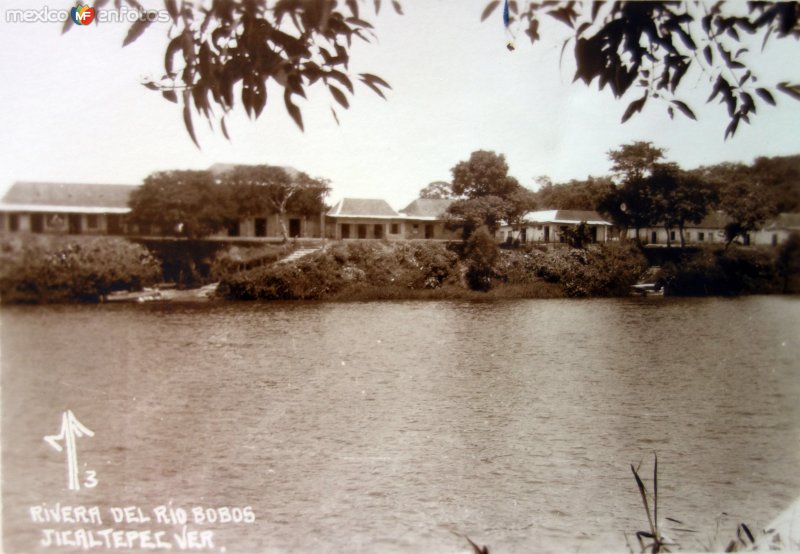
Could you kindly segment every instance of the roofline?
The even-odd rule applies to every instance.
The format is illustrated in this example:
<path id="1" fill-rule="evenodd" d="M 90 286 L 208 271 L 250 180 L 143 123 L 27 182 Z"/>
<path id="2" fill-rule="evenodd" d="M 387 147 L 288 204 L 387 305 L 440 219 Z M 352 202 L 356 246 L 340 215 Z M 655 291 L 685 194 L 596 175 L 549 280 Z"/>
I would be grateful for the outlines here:
<path id="1" fill-rule="evenodd" d="M 18 204 L 0 203 L 0 212 L 24 212 L 47 213 L 66 213 L 111 214 L 125 214 L 130 213 L 131 209 L 127 207 L 123 208 L 113 207 L 83 206 L 70 206 L 54 205 L 32 204 Z"/>
<path id="2" fill-rule="evenodd" d="M 386 215 L 359 215 L 337 214 L 332 214 L 328 213 L 325 217 L 340 218 L 367 219 L 388 219 L 401 220 L 406 219 L 402 216 Z"/>

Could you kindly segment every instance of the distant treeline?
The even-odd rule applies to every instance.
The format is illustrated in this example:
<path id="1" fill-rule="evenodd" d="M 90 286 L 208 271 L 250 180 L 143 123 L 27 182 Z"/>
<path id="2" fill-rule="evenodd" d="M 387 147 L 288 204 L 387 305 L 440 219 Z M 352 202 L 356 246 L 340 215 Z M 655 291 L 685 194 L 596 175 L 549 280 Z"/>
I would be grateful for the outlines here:
<path id="1" fill-rule="evenodd" d="M 756 158 L 752 164 L 732 163 L 728 162 L 696 168 L 687 172 L 705 179 L 721 192 L 728 184 L 741 182 L 755 189 L 768 198 L 772 209 L 778 213 L 785 212 L 800 212 L 800 154 L 790 156 L 766 157 Z M 560 183 L 554 183 L 547 177 L 539 178 L 540 188 L 535 193 L 535 200 L 539 209 L 555 209 L 598 210 L 602 199 L 614 185 L 611 176 L 590 177 L 583 180 L 572 180 Z"/>

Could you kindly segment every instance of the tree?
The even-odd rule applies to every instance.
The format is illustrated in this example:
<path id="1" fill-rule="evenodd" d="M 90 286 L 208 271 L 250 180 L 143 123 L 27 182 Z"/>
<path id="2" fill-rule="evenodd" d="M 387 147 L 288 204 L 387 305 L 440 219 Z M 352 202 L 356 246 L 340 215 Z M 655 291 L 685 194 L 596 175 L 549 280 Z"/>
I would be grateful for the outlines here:
<path id="1" fill-rule="evenodd" d="M 646 178 L 641 179 L 635 179 L 609 190 L 606 196 L 601 199 L 598 205 L 598 210 L 609 217 L 618 226 L 624 230 L 635 229 L 635 239 L 638 244 L 640 240 L 640 230 L 658 223 L 657 215 Z"/>
<path id="2" fill-rule="evenodd" d="M 679 231 L 680 246 L 685 247 L 684 229 L 687 223 L 699 224 L 705 217 L 717 204 L 719 200 L 718 189 L 714 186 L 694 173 L 681 171 L 679 175 L 677 185 L 670 209 Z"/>
<path id="3" fill-rule="evenodd" d="M 495 273 L 494 266 L 500 255 L 499 248 L 493 235 L 484 228 L 480 228 L 466 240 L 465 257 L 467 264 L 466 279 L 470 289 L 484 292 L 490 290 Z"/>
<path id="4" fill-rule="evenodd" d="M 615 186 L 609 177 L 596 178 L 591 176 L 584 180 L 572 180 L 566 183 L 553 184 L 552 182 L 542 184 L 536 194 L 536 203 L 542 209 L 598 210 L 599 201 Z"/>
<path id="5" fill-rule="evenodd" d="M 762 227 L 766 220 L 777 214 L 775 207 L 770 198 L 766 193 L 765 188 L 758 183 L 751 183 L 746 181 L 738 180 L 727 184 L 720 192 L 720 206 L 730 219 L 725 228 L 727 242 L 726 247 L 730 245 L 737 237 L 741 237 L 745 244 L 749 244 L 749 233 Z"/>
<path id="6" fill-rule="evenodd" d="M 649 100 L 657 99 L 665 101 L 670 118 L 677 112 L 696 120 L 695 112 L 681 96 L 684 90 L 705 86 L 709 90 L 708 103 L 716 99 L 726 107 L 729 120 L 724 137 L 734 136 L 741 121 L 748 123 L 757 110 L 757 104 L 776 106 L 775 91 L 800 101 L 800 85 L 782 81 L 771 87 L 759 79 L 753 46 L 761 42 L 761 52 L 771 39 L 800 38 L 800 4 L 796 2 L 735 2 L 645 1 L 578 2 L 570 1 L 536 2 L 520 2 L 509 1 L 509 24 L 522 24 L 532 44 L 540 40 L 540 19 L 545 15 L 569 27 L 570 37 L 563 43 L 562 52 L 572 43 L 576 69 L 574 80 L 582 80 L 587 86 L 597 80 L 600 90 L 608 87 L 616 98 L 621 99 L 631 89 L 639 89 L 639 97 L 630 103 L 622 116 L 623 123 L 642 109 Z M 485 21 L 499 5 L 501 0 L 491 0 L 481 15 Z M 693 69 L 700 74 L 700 80 L 691 78 L 691 85 L 681 88 L 684 78 Z"/>
<path id="7" fill-rule="evenodd" d="M 449 207 L 445 215 L 445 224 L 448 229 L 454 230 L 461 229 L 463 241 L 468 240 L 471 235 L 480 228 L 484 227 L 493 235 L 499 228 L 501 221 L 505 220 L 512 209 L 509 202 L 497 196 L 483 196 L 475 198 L 455 200 Z"/>
<path id="8" fill-rule="evenodd" d="M 665 152 L 663 148 L 655 147 L 650 141 L 637 141 L 630 144 L 621 145 L 618 149 L 609 151 L 607 155 L 612 163 L 611 171 L 623 184 L 637 179 L 641 179 L 652 174 L 655 166 L 663 160 Z"/>
<path id="9" fill-rule="evenodd" d="M 508 175 L 508 167 L 504 155 L 489 151 L 480 150 L 472 153 L 469 160 L 460 162 L 451 169 L 453 179 L 451 187 L 454 195 L 472 198 L 487 196 L 507 197 L 520 186 L 516 179 Z"/>
<path id="10" fill-rule="evenodd" d="M 446 199 L 453 198 L 453 192 L 450 183 L 442 181 L 436 181 L 430 183 L 420 191 L 419 197 L 423 199 Z"/>
<path id="11" fill-rule="evenodd" d="M 221 174 L 220 182 L 229 188 L 235 200 L 238 216 L 250 217 L 268 212 L 278 213 L 283 239 L 288 241 L 288 232 L 285 221 L 287 212 L 292 211 L 308 215 L 318 213 L 324 209 L 324 198 L 330 190 L 327 181 L 312 178 L 302 172 L 281 167 L 265 165 L 240 165 Z"/>
<path id="12" fill-rule="evenodd" d="M 208 171 L 158 171 L 144 179 L 144 184 L 132 193 L 129 201 L 131 222 L 140 225 L 156 225 L 161 228 L 162 233 L 197 238 L 212 234 L 225 228 L 235 221 L 235 212 L 230 196 L 225 189 L 215 182 L 213 175 Z"/>
<path id="13" fill-rule="evenodd" d="M 635 232 L 635 241 L 640 242 L 639 232 L 641 228 L 658 224 L 661 220 L 663 212 L 655 202 L 650 179 L 655 173 L 664 157 L 664 150 L 654 146 L 649 142 L 638 141 L 608 152 L 609 159 L 613 162 L 612 171 L 620 183 L 616 188 L 608 189 L 606 194 L 598 203 L 598 210 L 609 216 L 613 222 L 624 229 L 633 228 Z"/>
<path id="14" fill-rule="evenodd" d="M 491 234 L 496 233 L 501 221 L 515 221 L 535 206 L 535 196 L 533 192 L 521 186 L 515 178 L 508 175 L 508 166 L 503 155 L 488 151 L 479 150 L 472 153 L 469 160 L 460 162 L 451 169 L 453 176 L 451 187 L 453 194 L 460 199 L 450 205 L 446 214 L 448 227 L 452 229 L 462 228 L 462 235 L 465 241 L 483 224 Z"/>
<path id="15" fill-rule="evenodd" d="M 369 42 L 373 25 L 361 17 L 361 5 L 372 4 L 377 14 L 382 1 L 348 0 L 340 4 L 329 0 L 257 0 L 247 1 L 219 0 L 212 3 L 164 0 L 164 7 L 172 22 L 167 33 L 169 40 L 164 57 L 164 73 L 162 78 L 143 82 L 146 87 L 162 93 L 165 99 L 182 105 L 185 126 L 193 141 L 198 144 L 192 120 L 193 109 L 211 122 L 218 121 L 222 133 L 228 138 L 225 117 L 240 101 L 247 114 L 254 119 L 260 116 L 268 101 L 267 85 L 270 80 L 282 89 L 285 108 L 299 128 L 304 129 L 301 111 L 293 98 L 306 98 L 306 88 L 316 84 L 326 87 L 336 105 L 348 109 L 356 79 L 382 97 L 389 84 L 378 76 L 367 73 L 353 75 L 348 68 L 352 41 L 356 38 Z M 114 0 L 114 6 L 120 10 L 123 5 L 141 14 L 130 27 L 122 46 L 127 46 L 139 38 L 152 22 L 158 20 L 158 13 L 144 10 L 137 0 Z M 98 10 L 108 4 L 108 0 L 94 0 L 93 7 Z M 401 4 L 396 0 L 392 0 L 393 9 L 402 14 Z M 69 17 L 64 26 L 65 32 L 73 26 Z M 332 116 L 338 121 L 337 112 L 331 105 Z"/>

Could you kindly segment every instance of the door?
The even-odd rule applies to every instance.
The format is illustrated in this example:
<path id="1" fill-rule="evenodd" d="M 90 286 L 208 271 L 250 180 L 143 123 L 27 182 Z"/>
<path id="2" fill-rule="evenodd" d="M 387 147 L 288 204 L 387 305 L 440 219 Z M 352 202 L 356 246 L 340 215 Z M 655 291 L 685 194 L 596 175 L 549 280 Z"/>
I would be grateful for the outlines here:
<path id="1" fill-rule="evenodd" d="M 359 239 L 366 239 L 367 237 L 367 226 L 364 224 L 358 224 L 357 228 L 358 236 Z"/>
<path id="2" fill-rule="evenodd" d="M 378 224 L 374 225 L 374 238 L 378 239 L 382 239 L 383 237 L 383 225 L 381 224 Z"/>
<path id="3" fill-rule="evenodd" d="M 653 244 L 657 244 L 657 232 L 653 231 L 652 233 L 651 231 L 651 243 Z"/>
<path id="4" fill-rule="evenodd" d="M 350 237 L 350 225 L 348 224 L 341 224 L 341 238 L 344 239 L 349 239 Z"/>
<path id="5" fill-rule="evenodd" d="M 296 218 L 289 219 L 289 236 L 293 238 L 301 236 L 301 220 Z"/>
<path id="6" fill-rule="evenodd" d="M 432 224 L 426 224 L 425 227 L 425 237 L 426 239 L 430 239 L 434 238 L 434 225 Z"/>
<path id="7" fill-rule="evenodd" d="M 550 228 L 549 226 L 545 226 L 544 229 L 544 242 L 546 242 L 546 243 L 550 241 Z"/>
<path id="8" fill-rule="evenodd" d="M 37 233 L 44 233 L 44 215 L 40 213 L 36 213 L 31 215 L 31 228 L 32 232 Z"/>
<path id="9" fill-rule="evenodd" d="M 69 234 L 80 234 L 82 229 L 81 220 L 81 214 L 68 214 L 68 230 Z"/>
<path id="10" fill-rule="evenodd" d="M 106 216 L 107 218 L 107 234 L 117 235 L 122 234 L 122 226 L 121 219 L 120 215 L 116 214 L 110 214 Z"/>

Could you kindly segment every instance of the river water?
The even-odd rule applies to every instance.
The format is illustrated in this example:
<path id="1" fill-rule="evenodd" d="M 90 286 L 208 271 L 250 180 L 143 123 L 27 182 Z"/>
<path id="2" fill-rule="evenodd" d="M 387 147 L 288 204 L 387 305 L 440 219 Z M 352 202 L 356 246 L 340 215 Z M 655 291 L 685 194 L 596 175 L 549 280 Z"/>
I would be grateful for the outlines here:
<path id="1" fill-rule="evenodd" d="M 523 300 L 500 302 L 265 303 L 11 307 L 2 308 L 2 419 L 3 532 L 5 552 L 67 552 L 81 548 L 43 547 L 45 529 L 183 529 L 153 517 L 153 509 L 227 508 L 250 521 L 203 523 L 189 519 L 189 528 L 214 532 L 194 546 L 207 552 L 468 552 L 465 535 L 497 552 L 568 551 L 627 551 L 625 536 L 648 527 L 629 464 L 638 464 L 650 487 L 654 452 L 659 456 L 658 517 L 667 533 L 687 548 L 724 547 L 741 521 L 757 530 L 800 495 L 800 298 L 753 297 L 736 299 Z M 68 457 L 42 438 L 58 434 L 67 409 L 93 434 L 72 441 L 80 490 L 68 490 Z M 31 507 L 99 506 L 103 524 L 41 523 Z M 110 507 L 139 507 L 151 522 L 114 523 Z"/>

